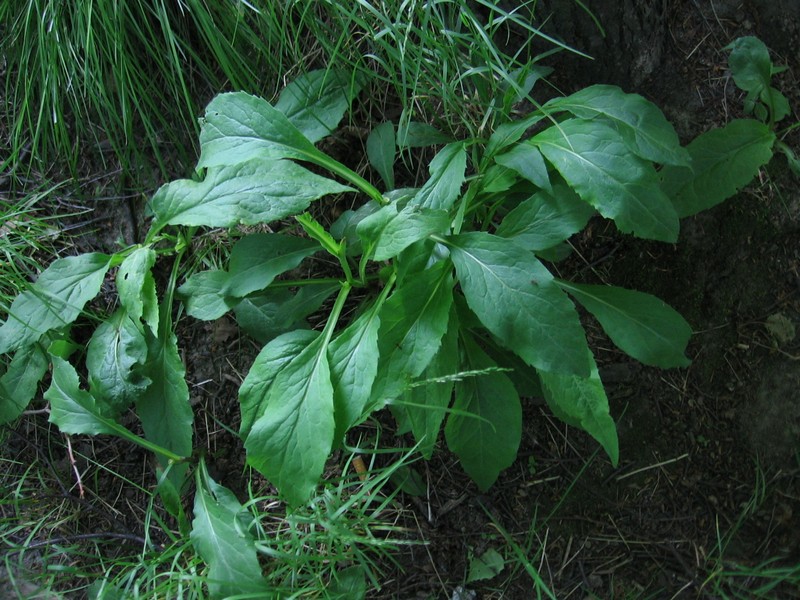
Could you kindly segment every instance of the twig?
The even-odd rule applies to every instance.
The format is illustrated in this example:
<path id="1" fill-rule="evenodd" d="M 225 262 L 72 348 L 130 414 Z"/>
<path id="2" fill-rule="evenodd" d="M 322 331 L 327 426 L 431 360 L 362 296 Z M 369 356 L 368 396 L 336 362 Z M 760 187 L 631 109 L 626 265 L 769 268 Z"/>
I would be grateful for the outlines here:
<path id="1" fill-rule="evenodd" d="M 637 469 L 628 473 L 623 474 L 616 477 L 616 481 L 620 481 L 624 479 L 635 475 L 645 471 L 657 468 L 680 461 L 681 460 L 688 458 L 689 454 L 685 453 L 675 458 L 664 461 L 650 465 Z"/>
<path id="2" fill-rule="evenodd" d="M 65 435 L 68 456 L 72 469 L 75 474 L 79 491 L 79 496 L 82 501 L 85 496 L 84 489 L 82 485 L 81 475 L 79 471 L 72 451 L 71 440 L 69 436 Z"/>

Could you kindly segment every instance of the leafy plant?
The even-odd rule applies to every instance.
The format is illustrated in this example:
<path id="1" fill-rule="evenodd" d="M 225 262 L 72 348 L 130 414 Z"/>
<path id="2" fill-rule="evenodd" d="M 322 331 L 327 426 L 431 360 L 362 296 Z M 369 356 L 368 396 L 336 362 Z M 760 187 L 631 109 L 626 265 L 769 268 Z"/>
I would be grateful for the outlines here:
<path id="1" fill-rule="evenodd" d="M 684 149 L 662 113 L 646 99 L 603 84 L 549 102 L 519 120 L 500 125 L 489 137 L 447 142 L 429 164 L 429 178 L 421 187 L 382 190 L 314 145 L 336 128 L 356 90 L 347 74 L 315 70 L 289 85 L 275 105 L 243 92 L 219 95 L 209 104 L 201 125 L 201 153 L 195 178 L 173 181 L 158 190 L 149 203 L 153 223 L 144 242 L 111 255 L 96 253 L 56 260 L 9 308 L 9 318 L 0 329 L 0 353 L 15 353 L 1 381 L 5 422 L 23 411 L 50 365 L 50 420 L 67 433 L 114 434 L 154 451 L 160 463 L 159 488 L 166 505 L 185 530 L 192 528 L 179 500 L 192 458 L 192 414 L 172 317 L 175 294 L 192 317 L 211 321 L 233 309 L 244 329 L 265 343 L 240 388 L 241 426 L 248 463 L 272 481 L 291 506 L 306 504 L 316 487 L 329 454 L 348 430 L 386 406 L 429 458 L 443 426 L 446 442 L 481 489 L 487 489 L 515 458 L 523 424 L 520 397 L 541 392 L 556 416 L 594 436 L 615 465 L 618 459 L 617 433 L 599 373 L 574 303 L 593 314 L 617 346 L 641 362 L 664 368 L 685 366 L 690 327 L 676 311 L 652 296 L 631 290 L 571 282 L 554 277 L 545 263 L 561 256 L 564 242 L 598 214 L 637 237 L 677 242 L 680 219 L 724 200 L 750 180 L 771 156 L 776 137 L 771 122 L 740 120 L 702 135 Z M 193 536 L 212 573 L 238 576 L 209 540 L 239 530 L 241 559 L 234 568 L 251 572 L 255 565 L 237 499 L 201 471 L 197 474 Z M 196 227 L 232 227 L 269 223 L 272 232 L 245 235 L 234 245 L 227 268 L 195 272 L 178 288 L 182 262 Z M 114 268 L 120 308 L 94 332 L 86 351 L 86 390 L 70 358 L 77 350 L 68 330 Z M 409 146 L 430 144 L 432 130 L 412 123 L 401 137 L 389 123 L 376 127 L 367 144 L 370 162 L 388 185 L 398 152 Z M 352 194 L 362 199 L 327 229 L 307 210 L 320 198 Z M 315 253 L 326 253 L 339 268 L 335 277 L 295 278 L 291 272 Z M 158 255 L 174 257 L 166 288 L 159 301 L 152 271 Z M 144 439 L 114 419 L 132 405 L 142 421 Z M 334 295 L 322 330 L 308 330 L 303 320 Z"/>

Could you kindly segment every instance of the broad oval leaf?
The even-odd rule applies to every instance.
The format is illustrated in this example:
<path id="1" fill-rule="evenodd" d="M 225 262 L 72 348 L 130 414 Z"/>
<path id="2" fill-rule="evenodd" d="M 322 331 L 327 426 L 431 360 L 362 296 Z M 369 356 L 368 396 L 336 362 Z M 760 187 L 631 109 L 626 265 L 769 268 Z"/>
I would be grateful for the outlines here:
<path id="1" fill-rule="evenodd" d="M 447 238 L 461 287 L 469 307 L 478 317 L 486 328 L 529 364 L 543 371 L 582 375 L 589 375 L 589 364 L 587 358 L 588 347 L 577 313 L 568 297 L 554 284 L 552 276 L 531 252 L 509 240 L 481 232 L 473 232 Z"/>
<path id="2" fill-rule="evenodd" d="M 467 156 L 464 142 L 447 144 L 434 158 L 430 163 L 429 170 L 431 176 L 410 202 L 426 208 L 449 210 L 460 195 L 461 187 L 465 181 L 466 163 Z"/>
<path id="3" fill-rule="evenodd" d="M 15 352 L 6 372 L 0 378 L 0 425 L 8 423 L 18 418 L 36 395 L 39 383 L 45 375 L 49 364 L 47 356 L 38 344 L 32 344 L 21 348 Z"/>
<path id="4" fill-rule="evenodd" d="M 692 167 L 666 167 L 660 172 L 662 188 L 672 201 L 680 217 L 686 217 L 715 206 L 736 193 L 756 176 L 759 169 L 771 159 L 776 135 L 764 124 L 754 120 L 743 119 L 732 121 L 723 127 L 701 134 L 686 147 L 692 158 Z"/>
<path id="5" fill-rule="evenodd" d="M 324 301 L 340 288 L 339 282 L 319 282 L 301 286 L 294 295 L 285 288 L 271 288 L 260 293 L 250 295 L 239 302 L 234 308 L 237 323 L 246 333 L 261 343 L 266 343 L 279 335 L 291 330 L 307 328 L 306 318 L 320 307 Z"/>
<path id="6" fill-rule="evenodd" d="M 285 115 L 288 119 L 310 142 L 314 143 L 329 135 L 338 125 L 361 86 L 349 73 L 330 69 L 320 69 L 303 74 L 288 84 L 281 93 L 274 107 Z"/>
<path id="7" fill-rule="evenodd" d="M 387 189 L 391 190 L 395 188 L 394 169 L 394 165 L 396 152 L 395 131 L 393 124 L 390 122 L 384 122 L 373 129 L 367 139 L 366 146 L 367 154 L 370 164 L 378 173 L 382 179 Z"/>
<path id="8" fill-rule="evenodd" d="M 607 397 L 593 357 L 589 351 L 588 355 L 591 365 L 590 375 L 586 377 L 545 372 L 539 372 L 544 396 L 554 415 L 566 423 L 583 429 L 598 441 L 605 450 L 614 466 L 618 464 L 619 456 L 618 437 L 615 423 L 610 414 Z"/>
<path id="9" fill-rule="evenodd" d="M 450 218 L 447 211 L 425 208 L 413 203 L 408 204 L 399 211 L 396 202 L 383 207 L 378 211 L 360 221 L 357 227 L 357 231 L 364 244 L 373 244 L 374 251 L 373 260 L 382 261 L 395 257 L 412 244 L 433 234 L 446 232 L 450 225 Z"/>
<path id="10" fill-rule="evenodd" d="M 185 371 L 171 323 L 171 306 L 163 301 L 160 307 L 158 337 L 152 336 L 146 328 L 145 332 L 148 349 L 146 364 L 142 367 L 142 375 L 148 377 L 152 383 L 136 398 L 136 411 L 141 421 L 146 439 L 182 457 L 188 457 L 192 455 L 193 423 L 193 414 L 189 401 L 189 391 L 185 376 Z M 179 491 L 183 483 L 188 465 L 184 463 L 171 467 L 168 479 Z M 163 454 L 156 453 L 163 469 L 168 467 L 169 461 Z"/>
<path id="11" fill-rule="evenodd" d="M 266 411 L 255 421 L 245 443 L 248 463 L 260 472 L 274 484 L 290 505 L 297 506 L 307 501 L 318 483 L 332 447 L 334 428 L 333 388 L 331 382 L 325 337 L 319 336 L 281 370 L 266 393 Z"/>
<path id="12" fill-rule="evenodd" d="M 202 120 L 200 137 L 201 153 L 198 168 L 219 167 L 247 162 L 253 159 L 274 159 L 285 158 L 306 159 L 319 154 L 311 141 L 303 135 L 284 113 L 271 105 L 264 99 L 242 92 L 232 92 L 216 96 L 209 104 Z"/>
<path id="13" fill-rule="evenodd" d="M 642 363 L 663 368 L 684 367 L 690 363 L 684 353 L 692 332 L 691 328 L 679 313 L 653 295 L 612 286 L 579 284 L 558 281 L 559 285 L 568 292 L 591 313 L 597 318 L 604 330 L 618 347 Z"/>
<path id="14" fill-rule="evenodd" d="M 569 119 L 538 134 L 532 140 L 578 194 L 606 217 L 614 220 L 620 230 L 641 237 L 670 242 L 677 241 L 679 227 L 678 216 L 670 200 L 658 186 L 658 177 L 652 165 L 629 150 L 617 131 L 597 120 Z"/>
<path id="15" fill-rule="evenodd" d="M 638 94 L 627 94 L 617 86 L 607 85 L 592 85 L 569 96 L 552 100 L 544 106 L 545 110 L 566 110 L 583 119 L 590 119 L 600 116 L 610 121 L 630 149 L 640 157 L 661 164 L 688 166 L 690 161 L 689 154 L 680 144 L 677 133 L 658 107 Z"/>
<path id="16" fill-rule="evenodd" d="M 519 397 L 511 381 L 502 373 L 487 373 L 456 382 L 453 409 L 445 427 L 445 434 L 448 446 L 458 457 L 464 469 L 483 492 L 495 482 L 501 471 L 510 466 L 516 457 L 521 437 L 522 414 Z M 464 362 L 462 367 L 469 370 L 481 370 L 497 366 L 470 338 L 465 336 L 463 347 Z"/>
<path id="17" fill-rule="evenodd" d="M 177 291 L 185 306 L 188 314 L 195 318 L 208 321 L 218 319 L 234 307 L 237 303 L 237 299 L 225 296 L 221 291 L 229 279 L 228 273 L 222 270 L 208 270 L 194 273 Z"/>
<path id="18" fill-rule="evenodd" d="M 89 375 L 90 392 L 96 399 L 109 407 L 111 414 L 118 414 L 132 404 L 151 381 L 140 373 L 141 369 L 147 359 L 148 348 L 142 325 L 134 321 L 122 307 L 96 329 L 87 347 L 86 364 Z"/>
<path id="19" fill-rule="evenodd" d="M 258 355 L 239 389 L 239 398 L 241 410 L 241 423 L 239 432 L 242 439 L 246 441 L 254 422 L 262 417 L 266 409 L 267 403 L 267 394 L 279 372 L 294 359 L 317 338 L 318 332 L 307 330 L 296 330 L 282 335 L 269 342 Z"/>
<path id="20" fill-rule="evenodd" d="M 209 168 L 203 181 L 178 180 L 162 186 L 151 199 L 150 206 L 158 226 L 176 225 L 220 227 L 231 227 L 241 224 L 267 223 L 300 213 L 306 209 L 312 201 L 326 195 L 346 192 L 352 189 L 327 178 L 312 173 L 306 169 L 288 160 L 253 160 L 232 166 Z"/>
<path id="21" fill-rule="evenodd" d="M 540 191 L 521 203 L 504 217 L 496 232 L 498 236 L 512 239 L 520 245 L 534 252 L 548 249 L 566 240 L 572 235 L 582 230 L 595 212 L 591 206 L 582 200 L 568 187 L 562 184 L 553 185 L 552 193 Z"/>
<path id="22" fill-rule="evenodd" d="M 8 312 L 8 319 L 0 328 L 0 354 L 4 354 L 31 344 L 39 340 L 48 331 L 72 323 L 81 313 L 86 303 L 98 294 L 111 261 L 111 256 L 99 253 L 90 253 L 56 260 L 43 272 L 29 290 L 23 292 L 15 298 Z"/>
<path id="23" fill-rule="evenodd" d="M 260 566 L 253 536 L 237 522 L 242 518 L 253 518 L 239 502 L 231 491 L 215 482 L 208 474 L 203 461 L 197 471 L 192 527 L 190 538 L 197 552 L 208 565 L 208 589 L 212 598 L 226 598 L 242 594 L 266 594 L 268 590 Z"/>
<path id="24" fill-rule="evenodd" d="M 547 168 L 546 164 L 539 149 L 534 145 L 527 143 L 522 143 L 514 146 L 507 152 L 496 157 L 495 160 L 498 164 L 514 171 L 524 178 L 533 183 L 538 187 L 548 191 L 552 190 Z"/>
<path id="25" fill-rule="evenodd" d="M 380 312 L 381 324 L 378 339 L 380 357 L 378 374 L 373 392 L 373 401 L 377 403 L 397 397 L 412 379 L 420 375 L 439 349 L 442 338 L 446 331 L 453 297 L 451 267 L 447 261 L 441 262 L 406 279 L 385 302 Z"/>
<path id="26" fill-rule="evenodd" d="M 158 305 L 154 280 L 151 270 L 155 262 L 156 254 L 152 248 L 142 247 L 135 250 L 122 261 L 116 276 L 116 284 L 120 302 L 134 321 L 141 319 L 148 325 L 153 333 L 157 333 L 158 321 Z"/>
<path id="27" fill-rule="evenodd" d="M 358 422 L 364 413 L 369 401 L 378 366 L 378 330 L 380 326 L 377 305 L 362 315 L 341 332 L 330 344 L 328 352 L 333 388 L 335 427 L 334 441 L 341 440 L 347 430 Z"/>
<path id="28" fill-rule="evenodd" d="M 57 425 L 62 432 L 69 434 L 117 434 L 119 427 L 115 427 L 112 419 L 97 404 L 93 396 L 87 391 L 80 389 L 77 373 L 72 365 L 66 361 L 56 356 L 50 356 L 53 365 L 51 384 L 43 397 L 50 402 L 50 412 L 49 421 Z"/>

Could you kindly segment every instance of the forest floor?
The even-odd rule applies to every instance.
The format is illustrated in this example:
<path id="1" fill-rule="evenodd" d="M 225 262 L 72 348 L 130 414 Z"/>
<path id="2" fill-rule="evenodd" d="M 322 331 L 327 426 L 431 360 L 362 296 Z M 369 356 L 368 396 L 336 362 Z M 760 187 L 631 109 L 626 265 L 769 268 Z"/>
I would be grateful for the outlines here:
<path id="1" fill-rule="evenodd" d="M 620 433 L 620 465 L 614 469 L 588 435 L 557 422 L 537 399 L 525 400 L 523 437 L 517 461 L 488 493 L 480 493 L 442 443 L 431 461 L 413 463 L 426 488 L 420 497 L 399 493 L 396 520 L 411 543 L 394 554 L 396 562 L 384 565 L 382 588 L 373 598 L 532 598 L 546 585 L 559 600 L 593 598 L 715 598 L 738 589 L 746 597 L 770 581 L 749 576 L 750 571 L 775 558 L 774 568 L 800 563 L 800 336 L 800 191 L 784 160 L 777 157 L 745 191 L 722 205 L 683 222 L 680 240 L 673 246 L 620 236 L 609 222 L 598 219 L 573 241 L 574 256 L 556 267 L 561 277 L 592 283 L 607 283 L 655 294 L 682 313 L 696 331 L 689 348 L 691 367 L 666 371 L 641 366 L 614 348 L 587 314 L 584 319 Z M 726 45 L 738 36 L 755 34 L 756 18 L 742 9 L 720 16 L 687 0 L 672 16 L 662 69 L 636 90 L 662 108 L 685 142 L 704 131 L 741 115 L 742 98 L 726 71 Z M 47 449 L 45 415 L 30 415 L 20 423 L 7 448 L 23 466 L 39 459 L 49 466 L 51 477 L 37 509 L 46 515 L 67 497 L 80 516 L 65 523 L 70 535 L 104 531 L 127 535 L 141 531 L 146 505 L 144 491 L 125 481 L 141 481 L 149 459 L 144 453 L 104 438 L 80 439 L 73 449 L 84 472 L 91 471 L 95 497 L 77 498 L 67 455 Z M 224 318 L 210 324 L 181 322 L 179 333 L 198 426 L 196 445 L 207 448 L 213 476 L 236 492 L 244 493 L 242 443 L 215 423 L 235 423 L 238 413 L 237 388 L 258 348 L 239 333 L 233 321 Z M 788 96 L 796 119 L 800 108 L 800 59 L 777 54 L 772 61 L 791 68 L 777 78 L 777 86 Z M 466 583 L 471 558 L 484 556 L 493 549 L 505 557 L 505 568 L 494 578 Z M 93 225 L 109 237 L 135 237 L 136 222 L 100 213 Z M 783 584 L 764 597 L 800 598 L 800 591 Z M 393 439 L 387 418 L 380 444 L 408 445 L 410 439 Z M 786 142 L 800 148 L 798 131 Z M 530 573 L 513 548 L 529 560 Z M 741 574 L 721 581 L 723 572 Z M 96 243 L 89 237 L 77 244 Z"/>

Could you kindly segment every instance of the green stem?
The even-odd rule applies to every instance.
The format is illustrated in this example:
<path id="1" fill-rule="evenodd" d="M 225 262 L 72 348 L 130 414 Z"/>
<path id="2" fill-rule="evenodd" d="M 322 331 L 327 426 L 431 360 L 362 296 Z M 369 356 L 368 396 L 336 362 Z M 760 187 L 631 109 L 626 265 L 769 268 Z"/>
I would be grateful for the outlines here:
<path id="1" fill-rule="evenodd" d="M 309 160 L 339 176 L 355 186 L 374 200 L 380 205 L 385 205 L 388 203 L 379 190 L 359 175 L 344 165 L 327 155 L 321 152 L 307 155 Z"/>
<path id="2" fill-rule="evenodd" d="M 331 339 L 340 315 L 352 286 L 349 281 L 344 281 L 342 285 L 323 332 L 324 340 L 322 347 L 326 348 Z"/>

